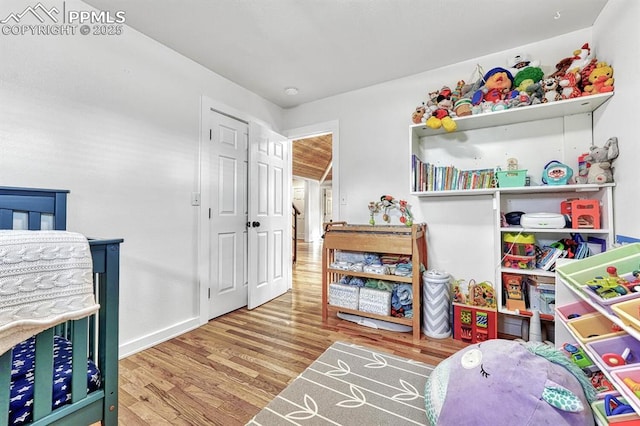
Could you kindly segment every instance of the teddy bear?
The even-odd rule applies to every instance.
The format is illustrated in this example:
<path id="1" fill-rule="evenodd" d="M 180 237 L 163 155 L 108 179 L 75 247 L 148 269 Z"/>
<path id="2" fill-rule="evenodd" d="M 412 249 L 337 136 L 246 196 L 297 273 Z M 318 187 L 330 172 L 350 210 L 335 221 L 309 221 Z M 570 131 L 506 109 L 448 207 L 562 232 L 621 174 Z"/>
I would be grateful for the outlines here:
<path id="1" fill-rule="evenodd" d="M 518 73 L 524 70 L 529 67 L 540 68 L 540 61 L 531 59 L 528 54 L 519 54 L 507 60 L 508 67 L 507 69 L 515 79 Z"/>
<path id="2" fill-rule="evenodd" d="M 583 96 L 600 93 L 611 92 L 614 90 L 613 83 L 614 83 L 613 74 L 613 68 L 605 62 L 599 62 L 591 72 L 588 77 L 588 83 L 584 87 Z"/>
<path id="3" fill-rule="evenodd" d="M 589 153 L 584 159 L 587 164 L 587 168 L 580 171 L 579 175 L 576 179 L 577 183 L 601 184 L 611 182 L 613 182 L 613 173 L 612 164 L 613 160 L 617 158 L 619 154 L 618 143 L 617 137 L 612 137 L 607 140 L 603 147 L 592 146 Z"/>
<path id="4" fill-rule="evenodd" d="M 444 86 L 440 91 L 435 100 L 435 109 L 432 109 L 431 115 L 425 122 L 426 126 L 436 130 L 442 127 L 448 132 L 451 132 L 457 130 L 457 125 L 452 118 L 450 113 L 453 108 L 453 103 L 451 99 L 451 95 L 452 93 L 450 87 Z"/>

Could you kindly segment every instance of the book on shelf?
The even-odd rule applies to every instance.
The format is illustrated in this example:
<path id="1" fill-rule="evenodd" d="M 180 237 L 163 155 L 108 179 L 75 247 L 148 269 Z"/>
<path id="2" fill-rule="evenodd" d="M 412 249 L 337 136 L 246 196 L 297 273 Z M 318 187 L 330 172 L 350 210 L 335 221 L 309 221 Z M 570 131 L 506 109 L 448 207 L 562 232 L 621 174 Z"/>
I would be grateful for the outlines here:
<path id="1" fill-rule="evenodd" d="M 550 246 L 543 246 L 541 251 L 537 257 L 536 267 L 545 270 L 550 271 L 554 270 L 555 264 L 557 259 L 566 255 L 566 251 Z"/>
<path id="2" fill-rule="evenodd" d="M 412 157 L 412 174 L 413 190 L 419 192 L 454 190 L 479 189 L 493 188 L 495 180 L 495 169 L 487 169 L 461 170 L 453 166 L 439 166 L 429 163 L 422 162 L 415 154 Z"/>

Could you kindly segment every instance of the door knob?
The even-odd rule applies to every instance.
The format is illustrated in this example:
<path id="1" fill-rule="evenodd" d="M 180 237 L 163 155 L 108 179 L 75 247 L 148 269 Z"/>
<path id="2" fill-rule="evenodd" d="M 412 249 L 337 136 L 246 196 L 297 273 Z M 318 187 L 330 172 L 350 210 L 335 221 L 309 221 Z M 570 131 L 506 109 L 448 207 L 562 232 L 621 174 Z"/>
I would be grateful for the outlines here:
<path id="1" fill-rule="evenodd" d="M 252 223 L 252 227 L 260 227 L 260 222 L 257 221 L 253 221 Z"/>

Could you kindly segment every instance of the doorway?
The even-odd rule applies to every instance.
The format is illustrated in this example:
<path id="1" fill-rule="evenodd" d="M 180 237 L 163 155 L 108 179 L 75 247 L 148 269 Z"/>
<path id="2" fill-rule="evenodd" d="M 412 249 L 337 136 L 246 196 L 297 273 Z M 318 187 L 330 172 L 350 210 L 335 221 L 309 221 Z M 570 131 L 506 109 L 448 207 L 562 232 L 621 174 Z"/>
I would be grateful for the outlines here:
<path id="1" fill-rule="evenodd" d="M 301 210 L 300 219 L 300 227 L 305 227 L 298 232 L 298 239 L 307 242 L 319 240 L 323 234 L 322 223 L 335 220 L 339 217 L 339 206 L 333 202 L 339 192 L 338 177 L 338 166 L 339 162 L 338 153 L 339 140 L 338 121 L 332 121 L 301 128 L 289 130 L 286 134 L 292 141 L 292 191 L 294 204 Z"/>

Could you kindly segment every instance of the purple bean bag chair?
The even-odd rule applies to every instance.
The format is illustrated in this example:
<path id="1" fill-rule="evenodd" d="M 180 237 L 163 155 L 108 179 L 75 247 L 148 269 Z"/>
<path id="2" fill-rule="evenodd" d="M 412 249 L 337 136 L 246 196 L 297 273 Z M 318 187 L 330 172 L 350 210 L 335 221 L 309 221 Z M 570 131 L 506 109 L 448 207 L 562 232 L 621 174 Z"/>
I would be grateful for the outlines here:
<path id="1" fill-rule="evenodd" d="M 549 425 L 558 426 L 567 425 L 584 426 L 595 425 L 590 404 L 596 397 L 596 391 L 585 374 L 558 350 L 542 343 L 528 343 L 496 339 L 473 345 L 461 350 L 439 364 L 430 375 L 425 386 L 425 401 L 428 421 L 432 425 L 455 426 L 472 425 L 503 425 L 532 426 Z"/>

